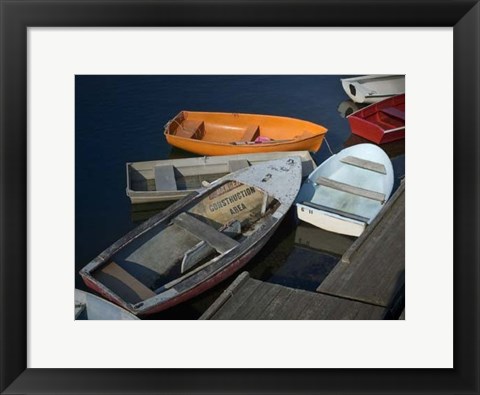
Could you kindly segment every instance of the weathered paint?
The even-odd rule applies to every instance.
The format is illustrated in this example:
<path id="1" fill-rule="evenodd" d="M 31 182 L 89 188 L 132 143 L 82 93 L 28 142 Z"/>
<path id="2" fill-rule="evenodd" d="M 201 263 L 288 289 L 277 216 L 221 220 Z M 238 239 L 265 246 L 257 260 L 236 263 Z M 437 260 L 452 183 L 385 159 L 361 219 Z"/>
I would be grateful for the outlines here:
<path id="1" fill-rule="evenodd" d="M 227 278 L 242 267 L 259 251 L 272 235 L 293 202 L 300 186 L 302 170 L 301 160 L 297 156 L 285 159 L 277 160 L 242 169 L 226 176 L 212 183 L 209 188 L 195 195 L 190 196 L 176 203 L 138 227 L 107 249 L 79 272 L 87 285 L 108 299 L 137 315 L 145 315 L 164 310 L 177 304 L 196 296 Z M 206 266 L 195 269 L 172 287 L 159 290 L 156 296 L 134 305 L 128 303 L 102 284 L 91 275 L 96 269 L 108 262 L 111 256 L 141 235 L 154 227 L 167 225 L 173 217 L 190 208 L 207 197 L 211 191 L 229 181 L 236 181 L 249 185 L 267 193 L 280 203 L 272 215 L 267 213 L 250 232 L 239 246 L 228 251 L 209 262 Z"/>
<path id="2" fill-rule="evenodd" d="M 220 156 L 207 156 L 196 158 L 188 158 L 126 163 L 126 193 L 132 204 L 179 200 L 192 192 L 204 188 L 201 181 L 212 182 L 232 172 L 231 164 L 235 162 L 246 162 L 252 166 L 260 163 L 292 156 L 299 156 L 302 161 L 302 178 L 306 178 L 316 167 L 315 162 L 308 151 L 292 151 L 288 152 L 275 152 Z M 154 168 L 160 165 L 171 165 L 176 169 L 176 173 L 181 180 L 179 190 L 173 191 L 153 189 L 154 179 Z"/>

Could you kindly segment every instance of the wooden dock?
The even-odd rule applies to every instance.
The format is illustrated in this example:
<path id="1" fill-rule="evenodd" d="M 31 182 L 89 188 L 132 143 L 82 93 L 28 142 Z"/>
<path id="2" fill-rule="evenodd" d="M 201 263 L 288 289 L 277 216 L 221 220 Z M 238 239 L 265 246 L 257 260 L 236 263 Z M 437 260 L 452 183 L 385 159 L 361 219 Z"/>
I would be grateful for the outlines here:
<path id="1" fill-rule="evenodd" d="M 312 292 L 290 288 L 275 284 L 264 282 L 250 278 L 248 272 L 243 272 L 222 294 L 207 310 L 199 319 L 204 320 L 322 320 L 383 319 L 387 312 L 384 308 L 359 302 L 354 302 L 344 299 Z"/>
<path id="2" fill-rule="evenodd" d="M 312 292 L 290 288 L 253 279 L 245 272 L 240 275 L 205 312 L 199 319 L 260 320 L 294 320 L 308 319 L 312 320 L 369 319 L 404 319 L 405 221 L 405 186 L 403 182 L 381 212 L 368 228 L 352 245 L 318 288 L 316 292 Z"/>
<path id="3" fill-rule="evenodd" d="M 405 186 L 403 182 L 379 214 L 366 230 L 352 245 L 318 288 L 317 292 L 324 294 L 375 305 L 389 309 L 394 317 L 398 317 L 404 307 L 405 257 Z"/>

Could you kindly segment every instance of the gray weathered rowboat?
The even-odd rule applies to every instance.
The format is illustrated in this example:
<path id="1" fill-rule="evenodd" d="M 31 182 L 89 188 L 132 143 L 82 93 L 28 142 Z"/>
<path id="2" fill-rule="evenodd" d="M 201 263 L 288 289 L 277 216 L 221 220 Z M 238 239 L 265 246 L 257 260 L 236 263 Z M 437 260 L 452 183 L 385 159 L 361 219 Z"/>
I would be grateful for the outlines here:
<path id="1" fill-rule="evenodd" d="M 262 248 L 274 232 L 293 203 L 300 187 L 302 170 L 300 157 L 291 157 L 267 162 L 244 168 L 216 180 L 207 188 L 191 194 L 140 225 L 103 252 L 79 272 L 87 286 L 136 315 L 146 315 L 161 311 L 198 295 L 214 286 L 239 270 Z"/>
<path id="2" fill-rule="evenodd" d="M 306 178 L 317 166 L 308 151 L 294 151 L 292 152 L 279 152 L 221 156 L 210 156 L 179 159 L 126 163 L 126 176 L 127 182 L 126 193 L 132 204 L 166 201 L 172 201 L 180 199 L 192 192 L 200 189 L 211 182 L 241 168 L 272 160 L 293 156 L 301 157 L 302 164 L 302 177 Z"/>
<path id="3" fill-rule="evenodd" d="M 75 320 L 138 320 L 138 318 L 120 307 L 94 295 L 75 288 Z"/>

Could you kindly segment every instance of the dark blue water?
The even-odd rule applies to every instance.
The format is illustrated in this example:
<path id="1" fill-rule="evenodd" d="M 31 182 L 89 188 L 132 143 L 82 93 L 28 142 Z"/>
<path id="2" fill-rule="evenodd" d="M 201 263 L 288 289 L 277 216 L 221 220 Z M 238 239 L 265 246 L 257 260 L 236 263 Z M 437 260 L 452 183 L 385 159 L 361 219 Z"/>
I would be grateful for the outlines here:
<path id="1" fill-rule="evenodd" d="M 163 136 L 163 125 L 181 110 L 270 114 L 298 118 L 321 124 L 328 128 L 327 141 L 313 157 L 318 165 L 331 155 L 328 146 L 335 153 L 348 146 L 364 142 L 361 138 L 351 135 L 348 122 L 337 109 L 348 111 L 350 103 L 342 103 L 348 99 L 341 86 L 339 79 L 349 76 L 320 75 L 316 76 L 77 76 L 75 82 L 75 236 L 76 287 L 85 289 L 77 273 L 89 261 L 155 211 L 148 210 L 132 213 L 130 202 L 125 193 L 126 183 L 125 163 L 188 156 L 194 155 L 169 147 Z M 302 229 L 297 228 L 297 223 L 292 209 L 274 237 L 246 268 L 252 277 L 303 289 L 314 290 L 338 261 L 339 250 L 313 244 L 322 237 L 315 233 L 317 229 L 302 225 Z M 154 317 L 159 319 L 176 318 L 197 318 L 202 312 L 233 279 L 191 302 Z M 394 188 L 398 186 L 400 177 L 404 175 L 404 141 L 382 146 L 392 159 L 396 178 Z M 303 237 L 313 241 L 299 243 L 300 233 Z M 345 240 L 340 240 L 338 244 L 345 245 Z"/>

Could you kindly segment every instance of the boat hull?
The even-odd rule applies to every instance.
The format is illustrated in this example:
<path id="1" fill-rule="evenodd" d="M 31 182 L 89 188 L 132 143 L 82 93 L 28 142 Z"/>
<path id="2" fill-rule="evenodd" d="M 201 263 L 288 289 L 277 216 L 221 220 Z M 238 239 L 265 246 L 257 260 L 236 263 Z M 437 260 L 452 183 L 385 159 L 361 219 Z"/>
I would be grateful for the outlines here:
<path id="1" fill-rule="evenodd" d="M 405 95 L 400 95 L 390 98 L 364 108 L 352 114 L 347 118 L 353 134 L 357 135 L 377 144 L 383 144 L 403 139 L 405 138 Z"/>
<path id="2" fill-rule="evenodd" d="M 297 215 L 299 219 L 315 226 L 331 232 L 357 237 L 361 235 L 366 227 L 366 223 L 349 219 L 344 217 L 306 206 L 300 203 L 297 203 Z"/>
<path id="3" fill-rule="evenodd" d="M 242 155 L 220 156 L 210 156 L 127 163 L 126 167 L 126 193 L 132 204 L 142 204 L 158 202 L 169 202 L 178 200 L 195 191 L 201 190 L 209 183 L 232 172 L 231 162 L 243 162 L 242 166 L 250 166 L 272 160 L 293 156 L 299 156 L 302 162 L 302 178 L 306 178 L 316 167 L 315 162 L 308 151 L 294 151 L 288 152 L 257 153 Z M 156 189 L 155 167 L 169 166 L 173 168 L 175 176 L 174 182 L 176 190 Z M 207 184 L 203 184 L 206 180 Z"/>
<path id="4" fill-rule="evenodd" d="M 389 158 L 381 148 L 372 144 L 362 144 L 347 148 L 332 156 L 320 165 L 308 178 L 302 186 L 297 198 L 297 215 L 300 220 L 331 232 L 357 237 L 362 234 L 368 225 L 374 219 L 390 196 L 393 186 L 393 167 Z"/>
<path id="5" fill-rule="evenodd" d="M 277 143 L 268 143 L 241 145 L 226 144 L 210 142 L 206 142 L 199 140 L 186 139 L 181 137 L 166 134 L 166 138 L 168 143 L 173 146 L 196 154 L 213 156 L 220 155 L 232 155 L 249 154 L 263 152 L 294 151 L 299 151 L 304 150 L 312 152 L 317 152 L 323 143 L 324 135 L 320 135 L 305 139 L 291 142 Z"/>
<path id="6" fill-rule="evenodd" d="M 169 308 L 192 298 L 215 286 L 243 267 L 268 241 L 293 203 L 300 187 L 302 170 L 302 164 L 298 155 L 262 163 L 255 166 L 243 168 L 214 182 L 206 189 L 174 203 L 161 213 L 138 226 L 103 252 L 79 272 L 86 285 L 106 298 L 138 316 L 149 315 Z M 227 228 L 218 228 L 201 221 L 199 217 L 221 224 L 227 224 L 233 221 L 243 226 L 243 236 L 232 238 L 226 234 Z M 208 245 L 217 254 L 205 262 L 198 248 L 199 241 Z M 189 269 L 184 269 L 187 261 Z"/>
<path id="7" fill-rule="evenodd" d="M 345 92 L 353 102 L 358 103 L 370 104 L 379 102 L 393 96 L 401 94 L 405 92 L 405 76 L 401 75 L 367 75 L 365 76 L 357 77 L 345 79 L 341 79 L 342 86 Z"/>
<path id="8" fill-rule="evenodd" d="M 142 311 L 138 316 L 146 316 L 161 312 L 191 299 L 200 295 L 224 281 L 244 267 L 264 246 L 269 240 L 277 228 L 281 221 L 279 221 L 276 226 L 272 228 L 264 238 L 260 239 L 258 243 L 251 248 L 243 255 L 228 265 L 222 270 L 207 280 L 199 284 L 190 290 L 180 294 L 164 302 L 159 303 L 146 310 Z M 101 294 L 107 299 L 115 303 L 122 305 L 122 307 L 134 314 L 136 312 L 130 308 L 128 304 L 125 304 L 122 300 L 112 297 L 111 293 L 105 291 L 96 283 L 86 279 L 85 283 L 90 288 Z"/>
<path id="9" fill-rule="evenodd" d="M 267 152 L 290 151 L 300 151 L 304 150 L 315 152 L 320 149 L 324 136 L 327 132 L 326 127 L 304 120 L 286 117 L 268 115 L 252 114 L 181 111 L 165 125 L 164 133 L 167 141 L 170 145 L 196 154 L 213 156 L 222 155 L 232 155 Z"/>
<path id="10" fill-rule="evenodd" d="M 113 304 L 104 299 L 78 289 L 75 289 L 75 320 L 136 320 L 139 318 L 115 304 Z"/>

